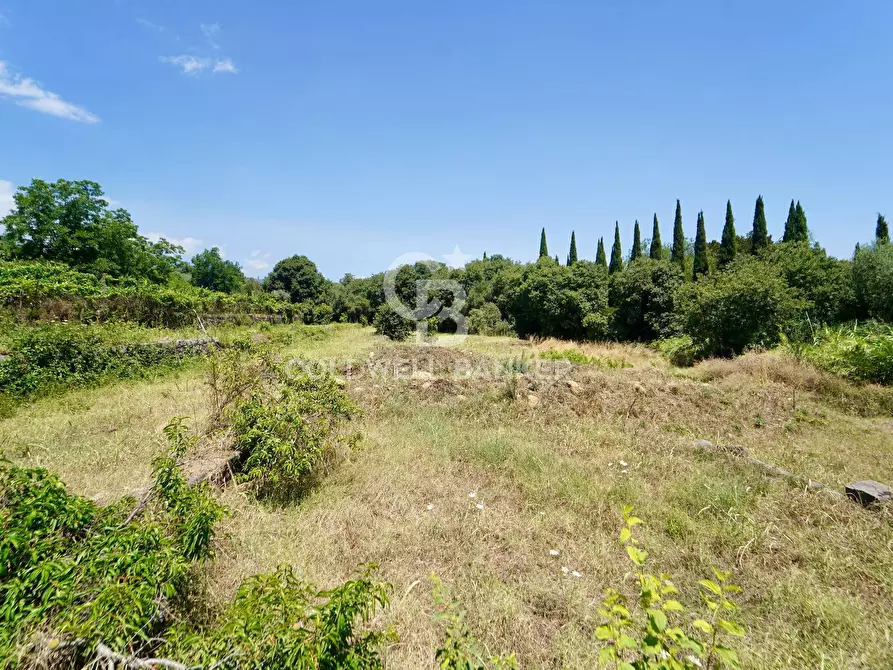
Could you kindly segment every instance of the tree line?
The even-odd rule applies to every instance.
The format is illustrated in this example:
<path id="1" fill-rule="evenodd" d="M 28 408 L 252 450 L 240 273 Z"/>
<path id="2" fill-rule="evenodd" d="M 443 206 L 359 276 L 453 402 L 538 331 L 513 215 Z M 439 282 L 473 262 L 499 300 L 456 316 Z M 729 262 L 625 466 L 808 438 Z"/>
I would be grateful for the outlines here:
<path id="1" fill-rule="evenodd" d="M 677 200 L 671 245 L 663 245 L 657 214 L 653 218 L 650 238 L 644 238 L 636 220 L 631 248 L 624 254 L 617 222 L 609 257 L 603 237 L 598 240 L 595 262 L 581 259 L 574 232 L 563 264 L 550 253 L 545 229 L 541 229 L 539 255 L 534 263 L 520 263 L 500 255 L 484 256 L 456 270 L 435 262 L 403 266 L 396 272 L 396 292 L 407 305 L 414 305 L 418 280 L 449 279 L 460 282 L 468 295 L 464 309 L 472 332 L 585 339 L 651 340 L 685 336 L 700 355 L 731 355 L 753 345 L 773 345 L 782 334 L 802 329 L 804 324 L 837 323 L 858 319 L 893 320 L 893 250 L 885 217 L 878 215 L 873 242 L 857 247 L 852 259 L 834 259 L 811 238 L 804 208 L 792 199 L 781 242 L 769 236 L 762 196 L 757 198 L 750 232 L 739 236 L 729 201 L 720 240 L 707 241 L 704 213 L 699 211 L 693 243 L 684 236 L 681 202 Z M 192 285 L 228 293 L 269 294 L 294 305 L 297 317 L 308 323 L 346 322 L 371 323 L 380 310 L 386 310 L 383 272 L 363 279 L 347 274 L 337 283 L 326 279 L 308 257 L 299 254 L 280 260 L 262 281 L 246 277 L 237 263 L 223 259 L 217 248 L 207 249 L 185 261 L 182 249 L 163 239 L 153 242 L 140 235 L 127 210 L 110 208 L 96 182 L 35 181 L 16 192 L 14 211 L 3 219 L 2 254 L 7 261 L 56 261 L 98 276 L 137 276 L 170 286 Z M 431 327 L 446 331 L 456 325 L 446 320 Z M 449 304 L 450 295 L 436 296 Z"/>

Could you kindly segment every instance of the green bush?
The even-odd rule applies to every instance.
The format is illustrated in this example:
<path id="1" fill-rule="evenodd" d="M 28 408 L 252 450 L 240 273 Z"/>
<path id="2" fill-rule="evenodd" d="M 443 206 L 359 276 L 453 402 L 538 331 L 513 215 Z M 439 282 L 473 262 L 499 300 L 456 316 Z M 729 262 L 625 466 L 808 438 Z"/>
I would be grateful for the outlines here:
<path id="1" fill-rule="evenodd" d="M 813 343 L 804 347 L 801 352 L 804 357 L 818 367 L 839 376 L 855 381 L 865 381 L 888 385 L 893 385 L 893 327 L 878 325 L 873 327 L 859 326 L 842 326 L 835 328 L 825 327 L 815 335 Z"/>
<path id="2" fill-rule="evenodd" d="M 682 329 L 692 340 L 701 356 L 730 356 L 739 354 L 751 346 L 772 346 L 778 343 L 782 329 L 788 324 L 801 318 L 807 304 L 796 290 L 790 288 L 777 270 L 750 257 L 743 257 L 732 263 L 726 270 L 683 285 L 676 296 L 680 304 Z"/>
<path id="3" fill-rule="evenodd" d="M 270 385 L 258 384 L 244 400 L 236 403 L 232 417 L 232 426 L 236 439 L 236 446 L 245 456 L 241 478 L 250 483 L 258 493 L 287 496 L 299 493 L 325 458 L 341 444 L 355 445 L 358 435 L 344 436 L 340 429 L 344 423 L 357 415 L 358 411 L 334 378 L 327 374 L 313 375 L 303 371 L 291 372 L 279 369 L 276 382 Z"/>
<path id="4" fill-rule="evenodd" d="M 514 332 L 510 324 L 503 320 L 498 306 L 493 303 L 485 302 L 480 308 L 472 309 L 469 313 L 467 320 L 468 329 L 470 334 L 476 334 L 488 336 L 512 336 Z"/>
<path id="5" fill-rule="evenodd" d="M 615 336 L 623 340 L 650 341 L 676 334 L 677 328 L 674 302 L 677 289 L 683 282 L 682 272 L 678 265 L 666 261 L 641 258 L 631 262 L 623 271 L 611 275 L 610 304 L 614 309 L 612 323 Z"/>
<path id="6" fill-rule="evenodd" d="M 398 313 L 389 305 L 385 303 L 378 308 L 373 323 L 376 334 L 383 335 L 395 341 L 403 341 L 410 337 L 416 326 L 415 322 L 402 316 Z"/>
<path id="7" fill-rule="evenodd" d="M 697 360 L 699 351 L 688 334 L 676 337 L 661 340 L 656 343 L 656 347 L 661 354 L 674 365 L 681 367 L 691 367 Z"/>

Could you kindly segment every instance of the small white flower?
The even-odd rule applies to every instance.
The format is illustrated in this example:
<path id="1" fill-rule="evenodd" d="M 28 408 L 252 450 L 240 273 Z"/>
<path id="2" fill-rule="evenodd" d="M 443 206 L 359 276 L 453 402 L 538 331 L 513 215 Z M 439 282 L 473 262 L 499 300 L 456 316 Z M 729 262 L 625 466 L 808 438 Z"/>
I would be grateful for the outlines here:
<path id="1" fill-rule="evenodd" d="M 611 461 L 608 465 L 608 467 L 613 467 L 614 463 L 612 462 Z"/>
<path id="2" fill-rule="evenodd" d="M 557 557 L 560 555 L 560 551 L 555 549 L 551 549 L 553 550 L 550 550 L 550 555 L 553 557 Z"/>
<path id="3" fill-rule="evenodd" d="M 622 460 L 618 463 L 623 467 L 627 467 L 628 465 L 628 463 Z"/>
<path id="4" fill-rule="evenodd" d="M 628 474 L 628 470 L 624 469 L 623 471 L 622 469 L 622 474 Z"/>
<path id="5" fill-rule="evenodd" d="M 484 508 L 484 504 L 482 503 L 479 503 L 475 505 L 478 510 L 483 510 Z"/>
<path id="6" fill-rule="evenodd" d="M 687 658 L 690 662 L 698 667 L 702 667 L 702 664 L 700 660 L 696 657 L 690 654 Z"/>
<path id="7" fill-rule="evenodd" d="M 430 511 L 432 511 L 434 507 L 434 505 L 432 504 L 428 504 L 427 506 L 427 510 Z"/>
<path id="8" fill-rule="evenodd" d="M 540 514 L 541 515 L 545 515 L 545 511 L 541 511 Z"/>
<path id="9" fill-rule="evenodd" d="M 562 566 L 561 570 L 563 574 L 568 574 L 570 569 L 565 566 Z"/>
<path id="10" fill-rule="evenodd" d="M 469 498 L 475 498 L 476 496 L 476 492 L 472 491 L 473 492 L 469 492 L 468 495 Z"/>
<path id="11" fill-rule="evenodd" d="M 582 576 L 583 575 L 579 572 L 575 570 L 571 573 L 573 577 L 577 578 L 581 578 Z"/>

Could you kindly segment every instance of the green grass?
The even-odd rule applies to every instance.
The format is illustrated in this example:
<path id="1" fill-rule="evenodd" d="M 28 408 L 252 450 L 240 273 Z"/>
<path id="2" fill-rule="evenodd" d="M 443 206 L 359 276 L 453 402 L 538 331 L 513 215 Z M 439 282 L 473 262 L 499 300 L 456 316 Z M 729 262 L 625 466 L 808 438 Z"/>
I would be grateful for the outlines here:
<path id="1" fill-rule="evenodd" d="M 739 647 L 746 668 L 893 668 L 893 562 L 891 510 L 865 510 L 846 500 L 797 488 L 726 454 L 694 448 L 694 439 L 745 446 L 760 458 L 837 487 L 858 477 L 893 482 L 893 424 L 862 406 L 837 402 L 841 384 L 786 358 L 781 368 L 771 353 L 677 370 L 646 349 L 616 345 L 573 345 L 471 337 L 460 351 L 502 360 L 530 360 L 546 349 L 576 348 L 586 356 L 627 360 L 635 366 L 621 370 L 583 364 L 574 370 L 575 393 L 561 381 L 536 386 L 517 376 L 512 397 L 504 379 L 457 381 L 435 365 L 436 379 L 347 379 L 347 390 L 365 412 L 357 425 L 365 435 L 359 450 L 348 452 L 300 502 L 285 507 L 263 505 L 231 486 L 222 495 L 234 513 L 226 520 L 220 559 L 208 568 L 214 600 L 227 603 L 241 579 L 288 562 L 308 581 L 329 587 L 349 578 L 357 562 L 374 561 L 395 590 L 391 608 L 379 617 L 397 628 L 401 640 L 384 651 L 390 668 L 429 668 L 442 631 L 434 619 L 430 574 L 437 573 L 467 610 L 472 629 L 491 653 L 517 652 L 521 667 L 596 667 L 596 606 L 610 585 L 632 593 L 626 558 L 616 539 L 623 506 L 632 503 L 646 524 L 641 533 L 652 570 L 672 573 L 688 607 L 698 610 L 697 580 L 709 575 L 711 565 L 731 570 L 743 588 L 741 621 L 750 631 Z M 19 416 L 0 422 L 0 444 L 16 462 L 44 464 L 59 472 L 75 491 L 113 498 L 146 480 L 149 460 L 161 443 L 160 429 L 173 414 L 191 415 L 199 425 L 208 414 L 199 370 L 162 380 L 123 383 L 40 401 Z M 356 326 L 283 330 L 279 344 L 289 355 L 320 359 L 386 359 L 395 346 Z M 580 579 L 563 573 L 561 567 L 579 571 Z M 429 348 L 419 354 L 446 356 Z"/>

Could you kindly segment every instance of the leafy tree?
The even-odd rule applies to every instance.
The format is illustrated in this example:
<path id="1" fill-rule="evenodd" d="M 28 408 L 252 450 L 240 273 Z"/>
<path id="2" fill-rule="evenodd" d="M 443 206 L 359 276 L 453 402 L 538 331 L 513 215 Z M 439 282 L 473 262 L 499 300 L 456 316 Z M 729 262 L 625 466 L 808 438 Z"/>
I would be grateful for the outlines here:
<path id="1" fill-rule="evenodd" d="M 656 260 L 660 260 L 662 256 L 662 246 L 658 220 L 656 213 L 655 212 L 653 219 L 653 229 L 650 248 L 650 258 Z"/>
<path id="2" fill-rule="evenodd" d="M 199 287 L 226 293 L 232 293 L 241 288 L 245 279 L 239 264 L 222 259 L 218 247 L 213 247 L 194 256 L 191 263 L 192 284 Z"/>
<path id="3" fill-rule="evenodd" d="M 595 263 L 600 267 L 603 267 L 606 271 L 608 268 L 607 261 L 604 244 L 603 237 L 600 236 L 597 249 L 596 259 Z"/>
<path id="4" fill-rule="evenodd" d="M 397 341 L 404 341 L 412 334 L 416 327 L 416 322 L 402 316 L 388 304 L 384 303 L 377 311 L 374 318 L 374 323 L 376 334 L 386 335 L 389 339 Z"/>
<path id="5" fill-rule="evenodd" d="M 751 237 L 751 254 L 758 255 L 760 251 L 768 247 L 770 242 L 768 234 L 763 198 L 760 194 L 756 201 L 753 225 Z"/>
<path id="6" fill-rule="evenodd" d="M 796 241 L 807 242 L 809 241 L 809 235 L 806 215 L 804 210 L 799 201 L 797 201 L 795 212 L 795 227 Z"/>
<path id="7" fill-rule="evenodd" d="M 30 185 L 21 187 L 14 196 L 15 209 L 0 221 L 4 227 L 2 238 L 5 257 L 11 260 L 41 260 L 62 262 L 83 271 L 114 276 L 132 276 L 158 282 L 164 282 L 177 268 L 183 249 L 163 240 L 152 243 L 140 235 L 128 212 L 123 209 L 110 210 L 100 185 L 91 181 L 69 181 L 61 179 L 52 184 L 35 178 Z"/>
<path id="8" fill-rule="evenodd" d="M 571 267 L 543 263 L 531 264 L 526 267 L 509 310 L 517 331 L 521 337 L 536 335 L 575 339 L 603 337 L 607 333 L 608 317 L 608 276 L 604 269 L 593 263 L 585 261 L 579 261 Z"/>
<path id="9" fill-rule="evenodd" d="M 684 235 L 681 204 L 679 200 L 677 200 L 674 224 L 673 244 L 671 258 L 672 262 L 677 263 L 679 266 L 684 268 L 685 258 L 685 248 L 686 244 Z"/>
<path id="10" fill-rule="evenodd" d="M 801 320 L 806 305 L 795 289 L 790 288 L 779 272 L 770 265 L 749 257 L 741 257 L 727 267 L 725 272 L 715 273 L 700 281 L 684 284 L 677 295 L 683 332 L 690 336 L 703 356 L 729 356 L 739 354 L 750 346 L 772 346 L 778 343 L 781 330 L 790 323 Z"/>
<path id="11" fill-rule="evenodd" d="M 511 335 L 513 332 L 510 324 L 503 320 L 498 306 L 493 303 L 487 302 L 482 307 L 471 310 L 468 316 L 468 326 L 470 334 L 477 334 L 491 336 L 502 336 Z"/>
<path id="12" fill-rule="evenodd" d="M 893 321 L 893 273 L 893 244 L 875 244 L 858 248 L 854 256 L 852 268 L 855 294 L 863 314 L 869 317 L 886 321 Z"/>
<path id="13" fill-rule="evenodd" d="M 630 260 L 635 260 L 642 257 L 642 246 L 640 229 L 638 220 L 636 220 L 634 226 L 634 237 L 633 246 L 631 252 Z"/>
<path id="14" fill-rule="evenodd" d="M 709 262 L 707 250 L 707 243 L 704 216 L 702 211 L 698 213 L 697 224 L 697 228 L 694 251 L 693 279 L 697 279 L 700 276 L 709 274 Z"/>
<path id="15" fill-rule="evenodd" d="M 785 222 L 783 238 L 783 242 L 787 242 L 796 241 L 796 213 L 794 200 L 792 199 L 791 201 L 787 218 Z"/>
<path id="16" fill-rule="evenodd" d="M 615 231 L 614 242 L 612 248 L 611 259 L 609 269 L 610 274 L 621 271 L 623 267 L 622 250 L 619 229 L 619 223 L 615 221 Z"/>
<path id="17" fill-rule="evenodd" d="M 737 247 L 738 239 L 736 234 L 732 209 L 730 199 L 727 203 L 725 222 L 722 235 L 718 261 L 720 266 L 724 267 L 734 260 L 737 254 Z"/>
<path id="18" fill-rule="evenodd" d="M 541 233 L 540 245 L 539 252 L 539 258 L 547 257 L 549 256 L 548 247 L 547 245 L 545 228 L 543 226 Z"/>
<path id="19" fill-rule="evenodd" d="M 649 341 L 675 335 L 674 297 L 677 289 L 683 282 L 683 274 L 677 265 L 665 260 L 656 260 L 648 258 L 641 258 L 629 263 L 623 272 L 611 276 L 609 300 L 613 311 L 613 334 L 623 340 Z"/>
<path id="20" fill-rule="evenodd" d="M 876 242 L 879 244 L 889 244 L 890 240 L 888 225 L 883 215 L 878 212 L 876 228 Z"/>
<path id="21" fill-rule="evenodd" d="M 575 232 L 573 230 L 572 232 L 570 244 L 570 247 L 567 259 L 567 265 L 572 265 L 577 262 L 578 258 L 576 242 L 575 236 Z"/>
<path id="22" fill-rule="evenodd" d="M 798 291 L 800 295 L 806 302 L 805 307 L 811 321 L 815 324 L 851 319 L 857 316 L 852 280 L 852 269 L 849 261 L 841 261 L 828 256 L 825 250 L 802 242 L 783 242 L 772 246 L 763 251 L 760 259 L 779 273 L 790 287 Z"/>
<path id="23" fill-rule="evenodd" d="M 277 262 L 270 274 L 264 279 L 264 286 L 268 291 L 281 290 L 288 292 L 291 297 L 292 302 L 315 302 L 320 298 L 326 286 L 326 281 L 312 261 L 303 255 L 295 255 Z"/>

